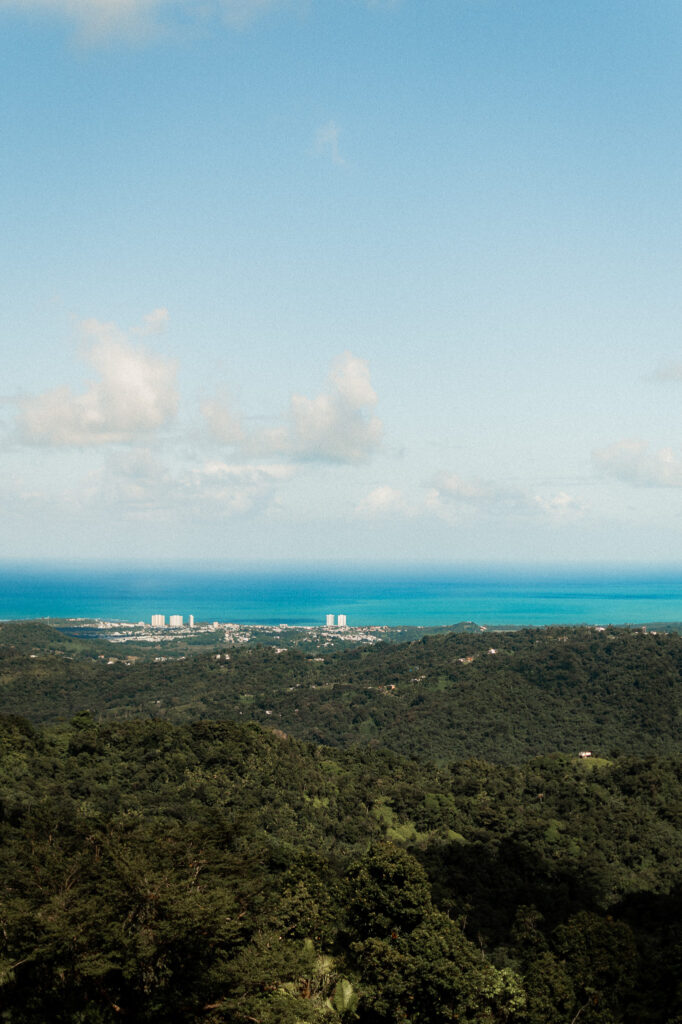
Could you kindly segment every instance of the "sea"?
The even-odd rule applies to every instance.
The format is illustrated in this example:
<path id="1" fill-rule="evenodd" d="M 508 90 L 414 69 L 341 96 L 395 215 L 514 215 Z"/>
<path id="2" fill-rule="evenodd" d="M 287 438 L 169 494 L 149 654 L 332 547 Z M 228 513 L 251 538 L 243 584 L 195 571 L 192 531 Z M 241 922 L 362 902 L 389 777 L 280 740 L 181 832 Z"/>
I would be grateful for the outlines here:
<path id="1" fill-rule="evenodd" d="M 86 618 L 128 622 L 149 622 L 153 613 L 193 615 L 196 622 L 215 621 L 249 624 L 306 626 L 324 623 L 326 614 L 346 614 L 348 626 L 379 625 L 445 626 L 467 621 L 489 626 L 572 624 L 626 624 L 682 622 L 682 569 L 520 567 L 367 567 L 229 567 L 203 566 L 161 567 L 0 565 L 0 620 Z"/>

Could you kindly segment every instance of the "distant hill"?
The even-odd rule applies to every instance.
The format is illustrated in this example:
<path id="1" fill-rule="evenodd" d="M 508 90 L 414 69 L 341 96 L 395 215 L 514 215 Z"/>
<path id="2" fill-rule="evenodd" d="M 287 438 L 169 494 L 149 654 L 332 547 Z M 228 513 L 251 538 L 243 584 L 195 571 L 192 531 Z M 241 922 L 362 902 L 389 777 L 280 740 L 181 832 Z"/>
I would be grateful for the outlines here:
<path id="1" fill-rule="evenodd" d="M 652 635 L 623 629 L 557 628 L 502 633 L 433 635 L 405 645 L 383 644 L 321 655 L 254 647 L 174 660 L 126 664 L 120 650 L 101 660 L 70 660 L 50 652 L 49 644 L 57 642 L 48 627 L 43 627 L 44 654 L 32 658 L 16 644 L 0 647 L 0 711 L 23 713 L 36 723 L 68 718 L 86 708 L 101 718 L 148 716 L 176 722 L 209 718 L 255 721 L 297 738 L 337 746 L 365 745 L 386 747 L 406 756 L 426 758 L 442 764 L 468 757 L 515 763 L 548 752 L 652 755 L 682 754 L 682 638 L 674 633 Z"/>
<path id="2" fill-rule="evenodd" d="M 0 623 L 0 647 L 11 647 L 24 652 L 41 652 L 78 654 L 93 650 L 93 643 L 69 636 L 42 621 L 12 621 Z"/>

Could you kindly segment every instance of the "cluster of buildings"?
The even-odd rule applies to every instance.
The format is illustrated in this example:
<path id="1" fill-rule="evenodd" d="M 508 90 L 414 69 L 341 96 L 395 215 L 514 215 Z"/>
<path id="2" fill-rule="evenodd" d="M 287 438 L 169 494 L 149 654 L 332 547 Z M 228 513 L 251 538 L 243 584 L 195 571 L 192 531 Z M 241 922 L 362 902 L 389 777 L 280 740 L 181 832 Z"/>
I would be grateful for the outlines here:
<path id="1" fill-rule="evenodd" d="M 166 627 L 166 616 L 163 614 L 152 614 L 151 619 L 151 627 L 164 628 Z M 169 616 L 169 622 L 168 624 L 170 628 L 181 628 L 183 625 L 183 616 L 175 614 Z M 194 616 L 189 614 L 188 623 L 189 628 L 194 628 Z"/>
<path id="2" fill-rule="evenodd" d="M 347 618 L 345 614 L 338 614 L 336 623 L 338 627 L 347 627 Z M 334 620 L 335 618 L 334 614 L 326 614 L 326 627 L 333 627 L 335 624 Z"/>
<path id="3" fill-rule="evenodd" d="M 326 627 L 334 627 L 347 628 L 347 616 L 344 614 L 337 615 L 335 624 L 335 614 L 326 614 Z M 166 619 L 166 615 L 155 613 L 151 615 L 151 627 L 156 628 L 167 628 Z M 183 615 L 173 614 L 168 617 L 168 628 L 182 628 L 184 624 Z M 188 615 L 188 627 L 193 628 L 195 624 L 194 615 Z M 216 628 L 219 626 L 219 622 L 214 622 L 212 627 Z"/>

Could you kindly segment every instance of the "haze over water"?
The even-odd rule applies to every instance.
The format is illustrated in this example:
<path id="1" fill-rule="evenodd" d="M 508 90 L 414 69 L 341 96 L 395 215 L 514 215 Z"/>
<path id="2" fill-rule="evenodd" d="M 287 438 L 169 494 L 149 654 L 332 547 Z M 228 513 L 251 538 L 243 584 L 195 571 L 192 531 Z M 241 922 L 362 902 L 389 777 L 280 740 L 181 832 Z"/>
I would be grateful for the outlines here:
<path id="1" fill-rule="evenodd" d="M 626 623 L 682 621 L 682 571 L 595 570 L 480 569 L 455 567 L 448 569 L 282 569 L 203 569 L 42 568 L 18 566 L 0 568 L 0 619 L 19 619 L 76 617 L 149 622 L 152 613 L 194 615 L 197 621 L 228 621 L 245 623 L 307 625 L 323 623 L 326 613 L 346 613 L 349 625 L 442 625 L 471 620 L 481 624 L 543 625 L 561 623 Z"/>

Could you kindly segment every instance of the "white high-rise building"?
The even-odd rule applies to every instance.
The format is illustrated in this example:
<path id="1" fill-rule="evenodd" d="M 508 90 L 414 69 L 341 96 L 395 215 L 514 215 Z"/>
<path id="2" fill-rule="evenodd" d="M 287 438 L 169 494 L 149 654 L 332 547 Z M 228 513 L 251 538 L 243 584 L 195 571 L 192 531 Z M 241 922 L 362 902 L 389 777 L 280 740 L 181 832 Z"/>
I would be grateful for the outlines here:
<path id="1" fill-rule="evenodd" d="M 327 614 L 326 617 L 326 625 L 327 627 L 334 626 L 334 614 Z"/>
<path id="2" fill-rule="evenodd" d="M 347 618 L 345 614 L 340 614 L 339 613 L 337 622 L 339 627 L 346 627 L 347 625 Z"/>
<path id="3" fill-rule="evenodd" d="M 161 614 L 153 614 L 151 617 L 151 623 L 152 627 L 165 627 L 165 615 Z"/>
<path id="4" fill-rule="evenodd" d="M 171 615 L 169 619 L 169 623 L 170 627 L 174 627 L 175 628 L 183 626 L 183 619 L 182 615 Z"/>
<path id="5" fill-rule="evenodd" d="M 189 627 L 192 628 L 194 627 L 194 618 L 193 614 L 189 614 Z"/>

